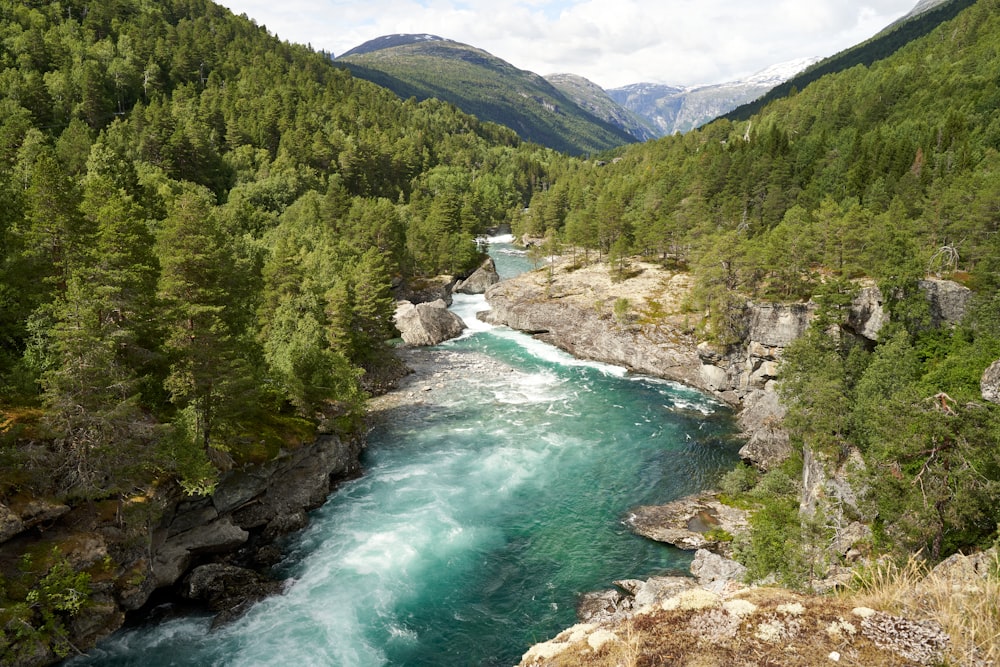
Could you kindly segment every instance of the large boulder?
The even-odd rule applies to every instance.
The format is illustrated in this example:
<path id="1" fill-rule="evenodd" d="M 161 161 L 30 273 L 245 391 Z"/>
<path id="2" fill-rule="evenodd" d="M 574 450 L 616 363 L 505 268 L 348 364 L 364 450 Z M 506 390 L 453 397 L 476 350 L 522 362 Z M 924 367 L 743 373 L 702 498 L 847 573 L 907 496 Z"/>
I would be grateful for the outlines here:
<path id="1" fill-rule="evenodd" d="M 919 285 L 925 295 L 930 307 L 932 322 L 935 327 L 946 325 L 954 325 L 963 319 L 968 310 L 972 297 L 971 290 L 953 281 L 936 279 L 919 280 Z"/>
<path id="2" fill-rule="evenodd" d="M 456 315 L 448 310 L 444 301 L 439 300 L 431 303 L 414 304 L 408 301 L 398 302 L 395 317 L 395 323 L 400 332 L 405 343 L 416 346 L 428 346 L 435 345 L 460 335 L 465 328 L 464 322 Z"/>
<path id="3" fill-rule="evenodd" d="M 981 380 L 981 391 L 983 399 L 993 403 L 1000 404 L 1000 359 L 991 365 L 984 373 Z"/>
<path id="4" fill-rule="evenodd" d="M 484 294 L 488 288 L 501 281 L 493 259 L 489 258 L 471 275 L 463 281 L 459 281 L 455 286 L 454 291 L 463 294 Z"/>
<path id="5" fill-rule="evenodd" d="M 860 289 L 852 302 L 848 315 L 847 327 L 855 334 L 871 341 L 877 341 L 881 329 L 889 321 L 889 316 L 884 307 L 884 300 L 881 290 L 876 286 L 868 286 Z"/>

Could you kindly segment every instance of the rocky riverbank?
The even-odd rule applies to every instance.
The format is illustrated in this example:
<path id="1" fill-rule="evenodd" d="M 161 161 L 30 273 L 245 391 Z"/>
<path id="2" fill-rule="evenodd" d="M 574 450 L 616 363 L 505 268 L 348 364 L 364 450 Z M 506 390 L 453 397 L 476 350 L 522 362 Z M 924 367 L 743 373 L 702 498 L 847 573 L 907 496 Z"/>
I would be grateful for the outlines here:
<path id="1" fill-rule="evenodd" d="M 777 371 L 785 349 L 806 331 L 817 310 L 815 303 L 772 303 L 747 301 L 743 310 L 743 340 L 723 349 L 697 337 L 704 316 L 691 310 L 692 275 L 669 271 L 650 263 L 632 261 L 623 276 L 615 276 L 607 263 L 580 264 L 569 257 L 558 257 L 551 266 L 496 284 L 485 292 L 492 310 L 482 315 L 486 321 L 535 335 L 578 357 L 620 365 L 640 373 L 677 381 L 707 392 L 737 410 L 739 423 L 747 441 L 740 456 L 764 471 L 778 465 L 792 453 L 787 433 L 780 425 L 785 413 L 777 395 Z M 861 284 L 842 332 L 874 344 L 889 318 L 879 287 Z M 963 317 L 971 300 L 971 290 L 951 281 L 930 279 L 919 282 L 935 325 L 953 325 Z"/>
<path id="2" fill-rule="evenodd" d="M 647 582 L 615 582 L 619 589 L 586 595 L 578 613 L 582 623 L 525 653 L 522 666 L 667 664 L 713 665 L 758 664 L 933 664 L 962 655 L 955 664 L 980 664 L 966 638 L 960 652 L 949 647 L 948 610 L 933 613 L 922 604 L 900 605 L 900 598 L 924 600 L 931 587 L 949 601 L 955 590 L 977 591 L 959 602 L 969 607 L 997 596 L 995 581 L 959 557 L 926 577 L 907 580 L 899 597 L 877 612 L 831 596 L 802 596 L 785 590 L 745 588 L 741 565 L 703 548 L 726 554 L 733 534 L 746 529 L 747 516 L 707 495 L 682 499 L 665 506 L 636 508 L 625 521 L 639 534 L 687 549 L 700 549 L 691 570 L 697 578 L 655 578 Z M 791 454 L 776 382 L 783 351 L 807 329 L 817 310 L 813 303 L 745 303 L 744 340 L 723 350 L 696 338 L 700 317 L 689 310 L 690 277 L 634 261 L 624 279 L 615 280 L 606 265 L 576 266 L 563 257 L 552 266 L 494 286 L 485 293 L 492 308 L 482 319 L 531 333 L 577 356 L 624 366 L 637 372 L 674 380 L 699 388 L 734 407 L 747 440 L 740 455 L 764 471 L 777 465 Z M 855 498 L 847 479 L 850 466 L 863 464 L 855 453 L 836 465 L 805 449 L 802 509 L 810 515 L 848 505 Z M 874 345 L 888 319 L 882 294 L 874 285 L 860 285 L 841 333 Z M 951 281 L 925 280 L 920 282 L 935 326 L 951 326 L 963 318 L 972 296 L 968 289 Z M 854 540 L 866 537 L 866 527 L 854 521 L 830 548 L 849 553 Z M 983 376 L 982 391 L 985 400 L 999 400 L 997 364 Z M 846 573 L 826 588 L 843 586 L 852 573 Z"/>
<path id="3" fill-rule="evenodd" d="M 290 446 L 269 462 L 228 471 L 210 496 L 190 497 L 174 484 L 164 484 L 143 495 L 123 500 L 94 501 L 70 506 L 38 500 L 3 508 L 6 519 L 0 551 L 2 567 L 49 567 L 54 553 L 74 572 L 87 573 L 89 593 L 56 638 L 29 634 L 5 649 L 12 665 L 40 665 L 57 661 L 56 648 L 84 651 L 122 626 L 128 613 L 142 609 L 156 591 L 172 591 L 175 597 L 191 599 L 233 618 L 256 600 L 280 590 L 280 583 L 259 575 L 282 557 L 273 544 L 274 538 L 303 527 L 307 521 L 306 512 L 322 505 L 336 481 L 357 473 L 361 442 L 323 433 L 312 442 Z"/>

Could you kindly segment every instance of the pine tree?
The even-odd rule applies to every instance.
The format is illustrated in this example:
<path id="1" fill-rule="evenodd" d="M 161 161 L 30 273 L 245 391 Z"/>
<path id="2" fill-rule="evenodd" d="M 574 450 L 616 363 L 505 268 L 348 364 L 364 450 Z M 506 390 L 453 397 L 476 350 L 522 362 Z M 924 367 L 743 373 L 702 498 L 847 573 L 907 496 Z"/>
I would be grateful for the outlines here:
<path id="1" fill-rule="evenodd" d="M 140 374 L 153 356 L 152 324 L 157 267 L 152 251 L 152 239 L 134 201 L 105 178 L 95 177 L 89 181 L 82 207 L 89 224 L 96 228 L 96 242 L 86 261 L 74 268 L 53 308 L 56 322 L 50 333 L 53 365 L 42 377 L 47 425 L 63 452 L 62 463 L 55 480 L 61 489 L 77 495 L 92 496 L 122 491 L 148 457 L 153 424 L 141 409 Z"/>
<path id="2" fill-rule="evenodd" d="M 241 348 L 244 342 L 234 324 L 239 319 L 234 298 L 227 287 L 237 270 L 231 251 L 219 229 L 209 193 L 203 190 L 190 190 L 180 195 L 171 205 L 157 244 L 162 270 L 159 283 L 159 295 L 163 302 L 166 340 L 165 346 L 171 363 L 165 386 L 179 412 L 178 424 L 183 426 L 189 439 L 207 453 L 212 449 L 227 450 L 231 443 L 232 428 L 255 407 L 253 377 Z"/>

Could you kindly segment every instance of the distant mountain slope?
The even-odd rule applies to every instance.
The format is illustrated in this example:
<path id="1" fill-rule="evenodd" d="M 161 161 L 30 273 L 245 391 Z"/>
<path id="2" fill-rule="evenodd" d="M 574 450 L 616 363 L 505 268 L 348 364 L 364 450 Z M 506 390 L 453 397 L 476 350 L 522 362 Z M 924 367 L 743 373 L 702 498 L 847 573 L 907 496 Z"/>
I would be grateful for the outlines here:
<path id="1" fill-rule="evenodd" d="M 942 23 L 952 19 L 965 9 L 974 4 L 976 0 L 921 0 L 911 12 L 872 38 L 822 61 L 775 87 L 758 99 L 738 107 L 721 116 L 731 120 L 747 120 L 770 102 L 787 96 L 793 89 L 800 90 L 825 75 L 846 70 L 860 64 L 868 66 L 891 55 L 912 41 L 927 34 Z"/>
<path id="2" fill-rule="evenodd" d="M 648 119 L 624 107 L 617 102 L 602 88 L 586 78 L 574 74 L 561 73 L 546 75 L 545 79 L 586 111 L 603 120 L 623 129 L 636 138 L 643 141 L 656 138 L 662 135 L 661 131 Z"/>
<path id="3" fill-rule="evenodd" d="M 346 53 L 335 61 L 348 69 L 356 76 L 389 88 L 402 98 L 435 98 L 452 103 L 466 113 L 508 126 L 525 139 L 570 154 L 598 152 L 635 142 L 636 138 L 624 130 L 589 113 L 539 75 L 520 69 L 480 49 L 434 36 L 422 35 L 392 35 L 372 40 Z"/>
<path id="4" fill-rule="evenodd" d="M 687 132 L 749 101 L 756 99 L 774 87 L 814 63 L 816 59 L 801 59 L 772 66 L 744 80 L 687 88 L 645 83 L 635 84 L 608 91 L 609 96 L 617 103 L 646 119 L 656 127 L 660 136 Z"/>

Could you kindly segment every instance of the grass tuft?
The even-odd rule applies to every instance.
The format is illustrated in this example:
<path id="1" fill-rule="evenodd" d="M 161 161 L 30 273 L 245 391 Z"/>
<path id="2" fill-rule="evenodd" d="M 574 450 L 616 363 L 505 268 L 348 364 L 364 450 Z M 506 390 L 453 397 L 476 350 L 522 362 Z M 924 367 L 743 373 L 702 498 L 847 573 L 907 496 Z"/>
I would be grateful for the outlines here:
<path id="1" fill-rule="evenodd" d="M 952 637 L 948 658 L 950 664 L 967 665 L 1000 664 L 1000 554 L 993 551 L 984 573 L 974 573 L 971 568 L 952 568 L 952 574 L 929 571 L 925 562 L 912 555 L 903 565 L 887 559 L 880 560 L 857 575 L 848 594 L 854 603 L 919 620 L 934 620 Z"/>

